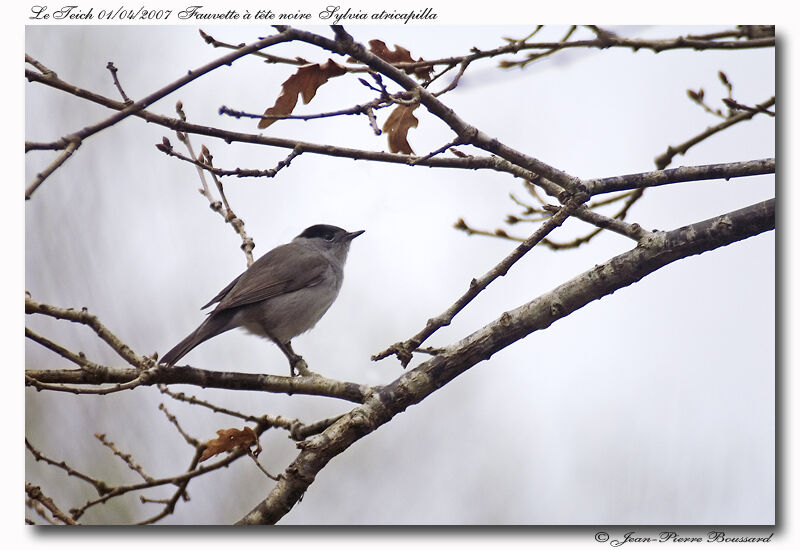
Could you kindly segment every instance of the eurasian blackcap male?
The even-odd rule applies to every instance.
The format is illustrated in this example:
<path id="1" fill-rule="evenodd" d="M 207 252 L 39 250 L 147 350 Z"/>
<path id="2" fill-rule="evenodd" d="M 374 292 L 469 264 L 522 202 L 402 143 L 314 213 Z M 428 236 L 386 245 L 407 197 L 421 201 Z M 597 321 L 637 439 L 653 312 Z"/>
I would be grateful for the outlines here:
<path id="1" fill-rule="evenodd" d="M 277 247 L 262 256 L 211 300 L 202 310 L 216 303 L 216 307 L 199 327 L 163 356 L 159 363 L 173 365 L 199 344 L 219 334 L 241 326 L 252 333 L 269 339 L 278 345 L 290 361 L 292 376 L 300 359 L 291 349 L 291 339 L 315 326 L 337 297 L 343 281 L 343 269 L 352 239 L 362 234 L 363 230 L 349 232 L 336 226 L 322 224 L 309 227 L 289 243 Z"/>

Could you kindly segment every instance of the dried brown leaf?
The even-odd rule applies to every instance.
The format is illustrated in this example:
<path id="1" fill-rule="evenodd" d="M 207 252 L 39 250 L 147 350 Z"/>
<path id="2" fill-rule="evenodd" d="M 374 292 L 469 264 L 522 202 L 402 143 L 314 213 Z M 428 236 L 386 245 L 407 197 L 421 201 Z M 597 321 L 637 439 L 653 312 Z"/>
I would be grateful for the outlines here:
<path id="1" fill-rule="evenodd" d="M 265 111 L 264 115 L 290 115 L 295 107 L 299 96 L 302 95 L 304 104 L 308 104 L 314 97 L 319 87 L 326 83 L 330 78 L 344 74 L 346 69 L 330 59 L 324 65 L 316 64 L 310 64 L 302 66 L 282 84 L 282 91 L 274 105 Z M 272 118 L 262 118 L 258 124 L 258 128 L 263 129 L 268 127 L 278 119 Z"/>
<path id="2" fill-rule="evenodd" d="M 218 437 L 207 442 L 206 447 L 199 460 L 201 462 L 218 454 L 225 452 L 231 452 L 239 448 L 248 448 L 253 445 L 258 445 L 254 454 L 258 454 L 261 449 L 257 434 L 251 428 L 246 426 L 241 430 L 233 428 L 217 430 Z"/>
<path id="3" fill-rule="evenodd" d="M 414 153 L 407 140 L 407 135 L 409 128 L 418 126 L 418 120 L 412 113 L 420 104 L 406 105 L 399 104 L 391 113 L 384 124 L 382 130 L 387 133 L 389 149 L 391 153 L 402 153 L 412 155 Z"/>
<path id="4" fill-rule="evenodd" d="M 416 60 L 412 58 L 410 51 L 396 44 L 394 50 L 390 50 L 383 41 L 377 39 L 369 40 L 370 51 L 377 56 L 390 63 L 411 62 L 423 62 L 423 57 Z M 426 66 L 428 67 L 408 68 L 402 69 L 408 74 L 412 74 L 423 80 L 430 79 L 430 74 L 432 70 L 432 66 Z"/>

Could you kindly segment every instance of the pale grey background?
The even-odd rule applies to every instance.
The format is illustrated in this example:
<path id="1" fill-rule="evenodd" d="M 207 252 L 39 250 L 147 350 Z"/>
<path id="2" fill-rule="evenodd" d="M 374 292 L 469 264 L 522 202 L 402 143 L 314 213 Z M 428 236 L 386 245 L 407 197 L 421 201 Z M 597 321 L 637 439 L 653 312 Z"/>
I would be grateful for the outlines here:
<path id="1" fill-rule="evenodd" d="M 773 232 L 670 266 L 499 353 L 361 441 L 329 464 L 284 524 L 768 524 L 774 522 L 774 236 Z M 332 377 L 374 384 L 390 381 L 402 372 L 396 360 L 371 363 L 368 356 L 417 331 L 512 249 L 513 243 L 461 233 L 451 228 L 458 216 L 479 227 L 496 228 L 507 213 L 517 213 L 507 194 L 524 195 L 519 182 L 500 174 L 385 165 L 304 154 L 274 180 L 227 180 L 227 196 L 262 254 L 317 222 L 368 231 L 353 243 L 341 297 L 315 330 L 296 339 L 295 346 L 314 369 Z M 154 146 L 165 135 L 178 147 L 174 134 L 132 118 L 90 139 L 25 205 L 26 288 L 39 301 L 67 307 L 86 306 L 139 353 L 164 352 L 203 320 L 199 307 L 245 267 L 237 236 L 206 206 L 194 167 L 158 153 Z M 735 97 L 743 103 L 760 103 L 775 92 L 774 52 L 567 51 L 520 71 L 498 71 L 491 60 L 473 66 L 457 90 L 443 97 L 464 119 L 509 144 L 579 177 L 607 176 L 653 169 L 653 157 L 717 121 L 686 99 L 685 89 L 703 87 L 712 99 L 724 93 L 715 74 L 723 69 L 735 85 Z M 155 476 L 174 474 L 186 467 L 192 452 L 156 407 L 162 401 L 192 435 L 204 440 L 235 421 L 163 398 L 155 388 L 102 397 L 26 393 L 26 433 L 44 453 L 113 482 L 137 478 L 91 436 L 102 431 Z M 105 63 L 114 61 L 128 96 L 137 99 L 226 52 L 204 44 L 194 27 L 28 27 L 25 50 L 71 83 L 117 98 Z M 576 251 L 534 250 L 430 341 L 433 345 L 453 342 L 508 310 L 630 247 L 631 241 L 609 234 Z M 249 58 L 212 73 L 155 104 L 150 110 L 172 116 L 179 98 L 191 121 L 256 133 L 254 122 L 217 117 L 219 105 L 259 112 L 272 103 L 291 69 Z M 675 185 L 650 191 L 628 217 L 648 228 L 670 229 L 775 196 L 772 177 Z M 181 503 L 166 523 L 231 523 L 250 509 L 273 485 L 247 460 L 190 484 L 191 503 Z M 501 36 L 524 37 L 532 27 L 396 27 L 349 27 L 357 40 L 376 38 L 405 46 L 416 57 L 435 58 L 499 46 Z M 36 84 L 26 84 L 26 140 L 50 141 L 107 116 L 108 110 Z M 199 347 L 184 360 L 197 367 L 284 374 L 287 368 L 277 348 L 244 334 L 229 333 Z M 774 156 L 774 121 L 759 116 L 703 143 L 674 163 L 690 165 Z M 313 421 L 349 408 L 330 399 L 179 388 L 217 403 Z M 374 137 L 363 117 L 338 120 L 277 122 L 265 134 L 385 150 L 385 137 Z M 120 360 L 84 327 L 32 317 L 29 325 L 99 361 L 119 366 Z M 287 151 L 194 138 L 195 147 L 207 143 L 221 167 L 271 168 Z M 323 86 L 311 104 L 297 109 L 308 113 L 349 106 L 372 98 L 354 78 L 338 78 Z M 57 470 L 36 465 L 27 455 L 27 476 L 60 502 L 76 505 L 75 491 L 93 492 Z M 157 511 L 131 496 L 95 509 L 83 519 L 95 523 L 136 521 Z M 435 149 L 452 138 L 442 123 L 417 109 L 420 125 L 408 137 L 418 154 Z M 265 435 L 262 464 L 279 472 L 295 454 L 283 431 Z M 259 27 L 202 27 L 216 38 L 233 43 L 251 42 L 268 31 Z M 64 367 L 64 362 L 35 344 L 26 343 L 27 368 Z M 720 28 L 621 28 L 622 34 L 655 37 Z M 324 61 L 328 56 L 314 49 L 290 44 L 273 52 Z M 26 182 L 53 157 L 47 152 L 26 155 Z M 554 237 L 566 241 L 583 228 L 571 222 Z M 560 38 L 560 27 L 541 37 Z"/>

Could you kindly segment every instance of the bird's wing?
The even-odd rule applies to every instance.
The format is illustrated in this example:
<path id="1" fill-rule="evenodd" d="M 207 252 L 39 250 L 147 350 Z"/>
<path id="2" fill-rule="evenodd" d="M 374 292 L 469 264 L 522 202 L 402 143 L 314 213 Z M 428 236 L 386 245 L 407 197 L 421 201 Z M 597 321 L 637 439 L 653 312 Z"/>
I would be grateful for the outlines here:
<path id="1" fill-rule="evenodd" d="M 219 305 L 214 311 L 221 311 L 257 302 L 318 284 L 322 279 L 326 270 L 330 267 L 328 261 L 318 253 L 287 245 L 282 245 L 272 250 L 263 256 L 215 297 L 208 305 L 218 301 Z"/>
<path id="2" fill-rule="evenodd" d="M 213 304 L 218 302 L 224 298 L 228 294 L 238 281 L 244 274 L 244 273 L 237 277 L 228 285 L 206 304 L 200 308 L 205 309 Z"/>

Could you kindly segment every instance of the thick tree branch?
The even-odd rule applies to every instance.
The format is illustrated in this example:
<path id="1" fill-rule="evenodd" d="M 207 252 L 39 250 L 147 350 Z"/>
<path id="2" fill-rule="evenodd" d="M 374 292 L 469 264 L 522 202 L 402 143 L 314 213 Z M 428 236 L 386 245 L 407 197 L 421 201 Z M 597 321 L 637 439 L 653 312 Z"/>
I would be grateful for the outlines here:
<path id="1" fill-rule="evenodd" d="M 319 376 L 299 377 L 290 377 L 262 374 L 212 371 L 183 366 L 168 367 L 160 364 L 149 377 L 136 385 L 147 386 L 162 384 L 185 384 L 208 388 L 236 390 L 261 391 L 265 392 L 324 396 L 336 398 L 361 404 L 374 389 L 370 386 L 330 379 Z M 104 384 L 125 384 L 137 379 L 141 373 L 139 369 L 102 367 L 102 369 L 26 370 L 26 385 L 49 384 L 93 385 Z M 68 387 L 60 391 L 81 393 L 80 388 Z M 55 390 L 59 388 L 47 386 L 46 389 Z"/>
<path id="2" fill-rule="evenodd" d="M 757 175 L 775 173 L 775 158 L 727 163 L 685 167 L 603 178 L 588 180 L 584 182 L 587 192 L 592 195 L 664 185 L 673 183 L 717 179 L 727 179 Z"/>
<path id="3" fill-rule="evenodd" d="M 543 329 L 592 302 L 640 280 L 649 274 L 677 260 L 708 251 L 774 229 L 775 199 L 667 232 L 656 232 L 633 249 L 598 265 L 547 293 L 516 309 L 505 313 L 495 320 L 374 393 L 363 404 L 345 415 L 321 434 L 311 438 L 301 445 L 302 450 L 267 497 L 240 520 L 237 524 L 273 524 L 280 520 L 299 500 L 324 466 L 356 441 L 375 430 L 412 405 L 417 403 L 473 366 L 533 332 Z"/>

